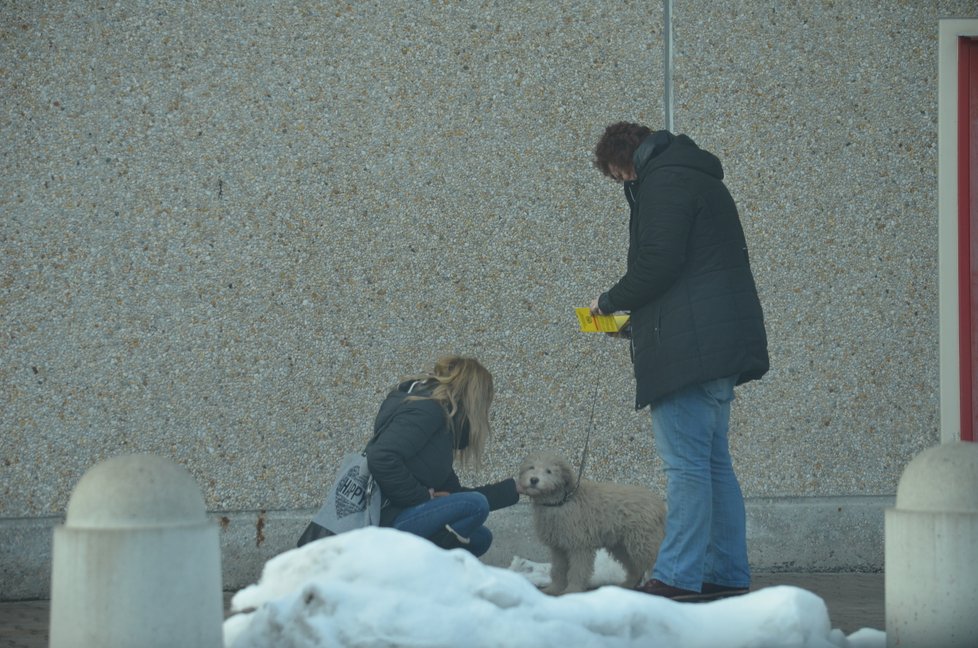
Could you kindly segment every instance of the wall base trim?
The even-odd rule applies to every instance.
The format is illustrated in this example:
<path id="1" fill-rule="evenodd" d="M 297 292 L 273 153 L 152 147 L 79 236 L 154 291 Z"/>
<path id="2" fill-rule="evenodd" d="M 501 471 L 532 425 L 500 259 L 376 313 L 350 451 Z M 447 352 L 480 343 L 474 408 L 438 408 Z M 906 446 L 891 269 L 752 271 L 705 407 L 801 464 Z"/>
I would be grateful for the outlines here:
<path id="1" fill-rule="evenodd" d="M 894 497 L 755 498 L 747 500 L 748 544 L 752 569 L 756 572 L 880 572 L 884 565 L 884 510 L 894 505 Z M 209 515 L 220 527 L 223 585 L 224 591 L 233 591 L 256 582 L 263 566 L 270 558 L 292 548 L 315 511 L 311 510 L 288 511 L 240 511 L 214 512 Z M 64 521 L 59 515 L 39 518 L 0 518 L 0 601 L 48 599 L 50 595 L 53 529 Z M 550 562 L 547 550 L 537 540 L 533 530 L 531 506 L 525 501 L 515 506 L 493 513 L 488 521 L 495 537 L 493 546 L 482 559 L 488 564 L 508 568 L 515 556 L 538 562 Z"/>

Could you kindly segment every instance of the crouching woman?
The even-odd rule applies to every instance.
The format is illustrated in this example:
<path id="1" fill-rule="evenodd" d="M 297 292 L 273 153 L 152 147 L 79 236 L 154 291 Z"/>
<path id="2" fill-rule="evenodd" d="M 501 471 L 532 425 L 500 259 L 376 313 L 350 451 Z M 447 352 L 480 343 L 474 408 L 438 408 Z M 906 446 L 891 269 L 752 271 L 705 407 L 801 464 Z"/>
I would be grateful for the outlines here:
<path id="1" fill-rule="evenodd" d="M 490 511 L 516 504 L 519 498 L 513 478 L 476 488 L 463 488 L 455 471 L 455 460 L 463 464 L 479 464 L 490 433 L 489 412 L 493 396 L 493 380 L 490 372 L 474 358 L 447 355 L 437 361 L 431 373 L 409 378 L 396 386 L 382 403 L 374 425 L 375 435 L 366 450 L 369 468 L 384 497 L 379 524 L 427 538 L 443 548 L 462 547 L 479 557 L 491 546 L 492 534 L 485 524 Z"/>

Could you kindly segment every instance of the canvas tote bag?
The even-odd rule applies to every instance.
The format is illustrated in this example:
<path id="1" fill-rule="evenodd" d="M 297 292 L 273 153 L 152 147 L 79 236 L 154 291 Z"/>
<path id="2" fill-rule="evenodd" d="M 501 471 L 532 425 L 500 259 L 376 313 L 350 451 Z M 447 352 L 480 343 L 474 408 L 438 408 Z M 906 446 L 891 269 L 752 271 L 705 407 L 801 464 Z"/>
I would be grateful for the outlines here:
<path id="1" fill-rule="evenodd" d="M 313 540 L 372 525 L 378 525 L 383 498 L 379 485 L 374 481 L 367 464 L 366 449 L 360 452 L 350 452 L 344 456 L 334 481 L 327 494 L 325 502 L 299 539 L 297 546 L 301 546 Z M 408 390 L 409 395 L 424 381 L 415 381 Z M 380 435 L 384 428 L 375 433 L 374 438 Z"/>
<path id="2" fill-rule="evenodd" d="M 336 534 L 379 523 L 382 498 L 380 489 L 371 475 L 367 464 L 366 451 L 347 453 L 344 457 L 333 484 L 328 493 L 325 502 L 313 519 L 315 523 L 334 534 Z"/>

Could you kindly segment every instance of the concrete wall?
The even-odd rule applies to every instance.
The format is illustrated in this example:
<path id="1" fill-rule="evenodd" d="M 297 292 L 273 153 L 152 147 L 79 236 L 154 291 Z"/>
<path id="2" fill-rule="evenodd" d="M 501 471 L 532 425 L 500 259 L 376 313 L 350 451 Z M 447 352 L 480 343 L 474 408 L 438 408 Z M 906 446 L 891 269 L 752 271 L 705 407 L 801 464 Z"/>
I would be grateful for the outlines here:
<path id="1" fill-rule="evenodd" d="M 587 468 L 588 477 L 663 484 L 646 412 L 635 413 L 627 349 L 613 340 L 578 333 L 572 311 L 612 284 L 624 267 L 626 209 L 619 190 L 590 167 L 590 148 L 606 124 L 624 118 L 662 126 L 664 9 L 661 2 L 377 2 L 4 3 L 0 16 L 0 599 L 45 596 L 51 534 L 79 477 L 96 462 L 119 453 L 152 452 L 173 458 L 195 474 L 224 540 L 225 587 L 251 583 L 267 558 L 292 546 L 343 452 L 361 446 L 387 387 L 445 351 L 477 355 L 496 375 L 495 433 L 484 468 L 462 473 L 469 482 L 511 475 L 527 449 L 549 446 L 579 460 L 593 397 L 597 422 Z M 738 390 L 732 446 L 751 512 L 752 561 L 757 569 L 880 569 L 882 514 L 905 463 L 938 439 L 936 150 L 937 19 L 974 12 L 972 2 L 718 3 L 701 0 L 674 5 L 674 126 L 720 156 L 742 214 L 769 328 L 772 370 L 764 380 Z M 502 532 L 491 560 L 506 565 L 512 552 L 531 553 L 525 505 L 494 516 Z"/>

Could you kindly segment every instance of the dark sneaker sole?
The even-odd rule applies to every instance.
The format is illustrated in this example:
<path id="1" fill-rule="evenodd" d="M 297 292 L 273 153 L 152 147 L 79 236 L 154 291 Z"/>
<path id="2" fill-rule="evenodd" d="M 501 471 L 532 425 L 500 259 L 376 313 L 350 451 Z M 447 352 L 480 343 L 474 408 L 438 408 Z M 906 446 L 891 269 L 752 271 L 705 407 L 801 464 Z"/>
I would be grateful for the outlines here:
<path id="1" fill-rule="evenodd" d="M 701 593 L 698 602 L 705 602 L 743 595 L 747 594 L 751 591 L 748 589 L 723 589 L 725 590 Z"/>

